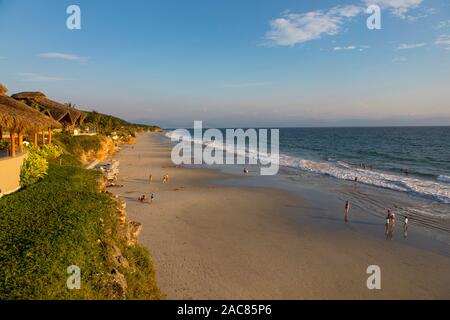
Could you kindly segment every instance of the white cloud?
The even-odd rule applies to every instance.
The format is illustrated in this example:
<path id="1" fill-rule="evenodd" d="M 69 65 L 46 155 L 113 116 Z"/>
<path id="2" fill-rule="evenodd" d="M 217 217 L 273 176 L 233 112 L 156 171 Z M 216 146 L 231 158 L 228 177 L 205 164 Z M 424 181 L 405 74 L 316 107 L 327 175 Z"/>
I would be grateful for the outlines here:
<path id="1" fill-rule="evenodd" d="M 43 53 L 39 55 L 41 58 L 58 59 L 73 61 L 80 61 L 84 59 L 78 55 L 65 53 L 55 52 L 49 52 L 47 53 Z"/>
<path id="2" fill-rule="evenodd" d="M 426 45 L 426 43 L 412 43 L 410 44 L 402 44 L 397 47 L 397 50 L 405 50 L 418 48 L 422 47 Z"/>
<path id="3" fill-rule="evenodd" d="M 348 50 L 352 50 L 356 49 L 356 46 L 352 46 L 354 45 L 350 46 L 342 47 L 338 46 L 333 48 L 334 51 Z"/>
<path id="4" fill-rule="evenodd" d="M 333 48 L 333 51 L 348 51 L 355 50 L 362 51 L 371 47 L 367 46 L 367 45 L 358 46 L 354 45 L 350 45 L 348 46 L 337 46 Z"/>
<path id="5" fill-rule="evenodd" d="M 442 29 L 449 28 L 450 26 L 450 20 L 445 20 L 447 21 L 442 21 L 438 23 L 435 27 L 437 29 Z"/>
<path id="6" fill-rule="evenodd" d="M 426 18 L 437 13 L 437 10 L 433 8 L 427 8 L 429 9 L 425 9 L 420 12 L 415 14 L 416 15 L 407 15 L 406 18 L 408 21 L 413 22 L 420 19 Z"/>
<path id="7" fill-rule="evenodd" d="M 17 75 L 21 77 L 22 77 L 22 81 L 29 82 L 43 82 L 58 81 L 62 81 L 66 80 L 66 79 L 59 77 L 50 76 L 42 75 L 31 73 L 18 73 Z"/>
<path id="8" fill-rule="evenodd" d="M 334 7 L 327 11 L 320 10 L 297 14 L 288 12 L 281 17 L 274 20 L 270 21 L 271 30 L 266 33 L 266 38 L 271 45 L 290 46 L 321 38 L 324 35 L 335 35 L 341 32 L 342 26 L 347 20 L 362 13 L 364 9 L 353 5 L 341 6 Z"/>
<path id="9" fill-rule="evenodd" d="M 441 35 L 437 37 L 434 43 L 435 43 L 436 46 L 443 48 L 447 50 L 450 50 L 450 35 Z"/>
<path id="10" fill-rule="evenodd" d="M 385 9 L 389 9 L 391 12 L 393 14 L 404 19 L 407 18 L 406 14 L 409 10 L 417 8 L 424 0 L 364 0 L 365 5 L 377 5 Z"/>

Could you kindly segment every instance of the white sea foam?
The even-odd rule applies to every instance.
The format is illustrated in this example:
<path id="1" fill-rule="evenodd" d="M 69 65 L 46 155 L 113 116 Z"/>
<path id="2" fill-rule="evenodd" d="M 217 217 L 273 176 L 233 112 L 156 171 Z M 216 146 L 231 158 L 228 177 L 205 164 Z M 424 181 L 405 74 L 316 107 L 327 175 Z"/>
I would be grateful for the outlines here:
<path id="1" fill-rule="evenodd" d="M 283 154 L 280 154 L 279 161 L 279 165 L 309 172 L 330 176 L 338 179 L 352 181 L 357 177 L 358 182 L 378 187 L 404 192 L 411 193 L 431 199 L 450 204 L 450 177 L 442 175 L 435 181 L 419 179 L 411 177 L 396 175 L 390 173 L 373 170 L 364 169 L 353 166 L 343 161 L 326 161 L 308 160 Z M 235 153 L 254 159 L 269 156 L 266 154 L 260 155 L 256 150 L 237 149 Z M 227 145 L 213 142 L 194 141 L 194 143 L 207 144 L 220 150 L 228 151 L 232 152 Z M 165 134 L 169 138 L 173 138 L 173 133 L 169 132 Z M 177 139 L 181 139 L 180 135 Z"/>

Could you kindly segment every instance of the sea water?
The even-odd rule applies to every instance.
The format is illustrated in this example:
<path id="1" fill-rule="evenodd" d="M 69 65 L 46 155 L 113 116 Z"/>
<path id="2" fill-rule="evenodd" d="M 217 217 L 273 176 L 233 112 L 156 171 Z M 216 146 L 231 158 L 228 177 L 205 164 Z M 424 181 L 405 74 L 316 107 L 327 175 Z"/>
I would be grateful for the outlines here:
<path id="1" fill-rule="evenodd" d="M 394 192 L 393 194 L 405 194 L 425 201 L 419 206 L 411 209 L 418 211 L 422 215 L 429 215 L 441 218 L 450 218 L 450 127 L 378 127 L 356 128 L 281 128 L 279 146 L 280 150 L 279 163 L 283 173 L 295 176 L 304 173 L 308 173 L 330 177 L 337 180 L 353 181 L 357 180 L 357 183 Z M 245 152 L 247 157 L 253 157 L 259 151 L 247 149 L 239 152 Z M 170 137 L 172 132 L 168 131 L 166 135 Z M 206 143 L 200 140 L 193 143 Z"/>

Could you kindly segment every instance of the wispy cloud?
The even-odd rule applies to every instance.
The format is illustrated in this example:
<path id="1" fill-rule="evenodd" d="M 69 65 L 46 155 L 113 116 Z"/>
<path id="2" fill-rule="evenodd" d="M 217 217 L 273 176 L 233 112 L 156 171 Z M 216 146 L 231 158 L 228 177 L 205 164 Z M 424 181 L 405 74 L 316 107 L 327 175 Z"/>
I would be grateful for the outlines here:
<path id="1" fill-rule="evenodd" d="M 424 9 L 417 13 L 413 15 L 407 15 L 406 18 L 408 21 L 413 22 L 420 19 L 426 18 L 433 15 L 437 13 L 437 10 L 433 8 L 426 8 L 428 9 Z"/>
<path id="2" fill-rule="evenodd" d="M 423 0 L 364 0 L 365 5 L 377 5 L 384 9 L 388 9 L 392 14 L 406 20 L 408 11 L 417 8 L 422 4 Z"/>
<path id="3" fill-rule="evenodd" d="M 276 19 L 270 21 L 270 29 L 266 34 L 266 39 L 269 45 L 291 46 L 320 38 L 325 35 L 338 35 L 342 30 L 342 25 L 347 21 L 363 12 L 364 8 L 352 5 L 340 6 L 334 7 L 327 11 L 320 10 L 297 14 L 288 12 Z"/>
<path id="4" fill-rule="evenodd" d="M 405 50 L 418 48 L 423 47 L 427 44 L 425 43 L 412 43 L 408 44 L 404 43 L 406 44 L 401 44 L 395 49 L 398 50 Z"/>
<path id="5" fill-rule="evenodd" d="M 356 48 L 356 46 L 351 45 L 353 46 L 348 46 L 344 47 L 338 46 L 333 48 L 334 51 L 349 50 L 355 50 Z"/>
<path id="6" fill-rule="evenodd" d="M 43 75 L 32 73 L 18 73 L 17 75 L 22 78 L 21 81 L 30 82 L 45 82 L 62 81 L 67 80 L 67 79 L 60 77 L 51 76 Z"/>
<path id="7" fill-rule="evenodd" d="M 348 46 L 337 46 L 333 48 L 333 51 L 350 51 L 355 50 L 362 51 L 371 47 L 367 46 L 368 45 L 350 45 Z"/>
<path id="8" fill-rule="evenodd" d="M 254 87 L 263 86 L 267 85 L 267 83 L 261 82 L 255 82 L 253 83 L 240 83 L 228 84 L 221 86 L 224 88 L 239 88 Z"/>
<path id="9" fill-rule="evenodd" d="M 438 23 L 435 27 L 435 29 L 441 29 L 450 28 L 450 20 L 445 20 L 447 21 L 442 21 Z"/>
<path id="10" fill-rule="evenodd" d="M 450 50 L 450 35 L 441 35 L 437 37 L 434 43 L 437 46 L 442 48 L 446 50 Z"/>
<path id="11" fill-rule="evenodd" d="M 313 40 L 319 39 L 323 36 L 331 36 L 339 34 L 342 32 L 344 24 L 353 18 L 365 12 L 365 8 L 369 5 L 375 4 L 390 11 L 394 15 L 403 19 L 407 19 L 411 21 L 434 14 L 435 10 L 431 8 L 424 10 L 415 16 L 407 15 L 410 10 L 418 8 L 422 4 L 423 0 L 362 0 L 361 3 L 367 6 L 351 5 L 336 6 L 328 10 L 317 10 L 304 13 L 292 13 L 288 11 L 280 17 L 270 21 L 270 30 L 266 33 L 265 37 L 267 41 L 265 45 L 292 46 Z"/>
<path id="12" fill-rule="evenodd" d="M 84 60 L 84 58 L 74 54 L 65 53 L 57 52 L 46 52 L 48 53 L 43 53 L 38 56 L 42 58 L 53 59 L 59 59 L 71 61 L 80 61 Z"/>

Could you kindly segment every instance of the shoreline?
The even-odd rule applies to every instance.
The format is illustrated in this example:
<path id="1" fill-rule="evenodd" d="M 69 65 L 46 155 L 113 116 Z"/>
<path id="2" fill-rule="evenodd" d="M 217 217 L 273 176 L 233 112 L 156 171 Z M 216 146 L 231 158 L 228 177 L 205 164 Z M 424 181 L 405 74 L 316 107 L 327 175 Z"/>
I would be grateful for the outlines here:
<path id="1" fill-rule="evenodd" d="M 152 254 L 157 274 L 158 285 L 169 299 L 379 299 L 450 298 L 450 278 L 447 274 L 450 264 L 450 258 L 415 247 L 366 236 L 341 222 L 338 228 L 332 229 L 336 221 L 310 223 L 311 219 L 304 217 L 329 209 L 322 205 L 313 209 L 306 194 L 304 199 L 284 190 L 248 186 L 234 182 L 238 177 L 208 169 L 174 167 L 170 161 L 170 147 L 150 134 L 139 136 L 136 146 L 126 146 L 112 158 L 121 161 L 121 171 L 118 181 L 124 188 L 110 190 L 126 199 L 129 217 L 144 224 L 140 241 Z M 382 290 L 368 290 L 366 286 L 368 265 L 379 265 L 382 273 Z M 156 198 L 153 204 L 143 204 L 136 200 L 142 194 L 149 194 L 154 191 Z M 161 177 L 167 173 L 171 176 L 168 184 L 161 184 Z M 153 183 L 147 182 L 150 172 L 153 176 Z"/>

